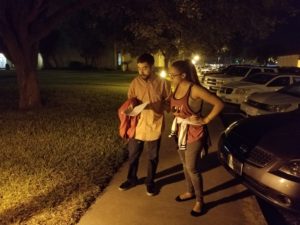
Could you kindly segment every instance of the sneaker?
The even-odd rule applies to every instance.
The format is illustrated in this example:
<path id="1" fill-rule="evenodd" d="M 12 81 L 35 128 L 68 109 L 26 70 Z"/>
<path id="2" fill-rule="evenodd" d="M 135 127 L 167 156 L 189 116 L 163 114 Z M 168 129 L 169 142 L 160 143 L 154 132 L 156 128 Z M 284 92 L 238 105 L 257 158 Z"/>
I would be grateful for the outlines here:
<path id="1" fill-rule="evenodd" d="M 119 187 L 119 190 L 124 191 L 134 187 L 135 185 L 136 187 L 136 182 L 131 182 L 127 180 L 128 181 L 123 182 Z"/>
<path id="2" fill-rule="evenodd" d="M 147 192 L 146 192 L 148 196 L 154 196 L 156 193 L 155 189 L 155 185 L 153 184 L 149 185 L 146 186 Z"/>

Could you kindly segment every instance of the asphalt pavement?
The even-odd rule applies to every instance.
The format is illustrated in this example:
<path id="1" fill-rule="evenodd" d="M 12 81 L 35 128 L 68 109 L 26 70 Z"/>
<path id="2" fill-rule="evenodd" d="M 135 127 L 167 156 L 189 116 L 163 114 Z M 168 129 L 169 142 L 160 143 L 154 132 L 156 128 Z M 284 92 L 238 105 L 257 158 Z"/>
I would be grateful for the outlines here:
<path id="1" fill-rule="evenodd" d="M 220 164 L 217 158 L 217 143 L 220 133 L 225 129 L 219 117 L 209 125 L 213 145 L 210 149 L 207 157 L 202 161 L 201 166 L 203 172 L 204 186 L 204 199 L 207 205 L 208 211 L 205 215 L 195 218 L 190 215 L 190 211 L 194 204 L 194 200 L 179 203 L 175 201 L 175 197 L 179 194 L 185 191 L 185 186 L 182 168 L 179 158 L 176 151 L 176 146 L 173 140 L 167 137 L 168 129 L 163 135 L 160 154 L 160 159 L 156 181 L 158 191 L 158 195 L 151 197 L 147 196 L 145 186 L 143 181 L 147 168 L 146 154 L 142 154 L 138 175 L 140 179 L 140 185 L 126 191 L 119 191 L 118 186 L 125 180 L 127 173 L 128 163 L 126 162 L 115 175 L 109 185 L 85 214 L 78 223 L 80 225 L 197 225 L 201 224 L 210 225 L 220 224 L 225 225 L 263 225 L 267 224 L 258 204 L 256 199 L 253 194 L 229 174 Z M 167 122 L 166 128 L 170 127 L 171 116 L 169 114 Z"/>

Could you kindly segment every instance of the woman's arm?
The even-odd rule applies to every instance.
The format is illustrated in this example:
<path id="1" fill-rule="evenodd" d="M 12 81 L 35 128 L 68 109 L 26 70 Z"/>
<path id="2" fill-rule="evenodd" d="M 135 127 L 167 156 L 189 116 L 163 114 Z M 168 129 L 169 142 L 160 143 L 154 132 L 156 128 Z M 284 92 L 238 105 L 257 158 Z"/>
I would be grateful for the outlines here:
<path id="1" fill-rule="evenodd" d="M 202 120 L 204 124 L 207 124 L 215 118 L 222 110 L 224 106 L 223 102 L 215 95 L 211 93 L 206 89 L 197 85 L 194 85 L 192 88 L 191 93 L 191 97 L 194 99 L 201 99 L 206 102 L 212 105 L 213 107 L 212 109 Z"/>

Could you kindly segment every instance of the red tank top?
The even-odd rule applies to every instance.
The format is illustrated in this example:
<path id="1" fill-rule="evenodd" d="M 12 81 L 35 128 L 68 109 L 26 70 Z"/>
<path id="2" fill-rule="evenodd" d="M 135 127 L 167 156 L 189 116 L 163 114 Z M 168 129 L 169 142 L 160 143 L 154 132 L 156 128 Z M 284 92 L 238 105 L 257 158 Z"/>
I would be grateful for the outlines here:
<path id="1" fill-rule="evenodd" d="M 171 103 L 171 108 L 172 112 L 176 112 L 179 113 L 178 117 L 185 119 L 193 115 L 199 115 L 195 113 L 194 113 L 189 106 L 188 102 L 190 95 L 191 89 L 193 85 L 194 84 L 191 84 L 188 89 L 188 90 L 185 95 L 181 98 L 176 100 L 175 96 L 178 86 L 177 87 L 174 92 L 171 98 L 170 105 Z M 204 131 L 203 126 L 189 125 L 188 124 L 187 143 L 191 143 L 200 139 L 204 136 Z"/>

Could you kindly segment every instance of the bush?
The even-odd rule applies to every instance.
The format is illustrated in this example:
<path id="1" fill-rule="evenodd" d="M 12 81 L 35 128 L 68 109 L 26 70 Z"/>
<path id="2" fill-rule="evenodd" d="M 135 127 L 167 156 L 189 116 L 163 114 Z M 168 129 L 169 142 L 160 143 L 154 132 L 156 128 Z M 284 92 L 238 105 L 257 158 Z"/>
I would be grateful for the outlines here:
<path id="1" fill-rule="evenodd" d="M 74 70 L 79 70 L 84 68 L 84 64 L 78 61 L 71 61 L 68 66 L 69 69 Z"/>

